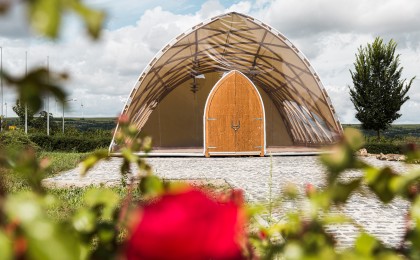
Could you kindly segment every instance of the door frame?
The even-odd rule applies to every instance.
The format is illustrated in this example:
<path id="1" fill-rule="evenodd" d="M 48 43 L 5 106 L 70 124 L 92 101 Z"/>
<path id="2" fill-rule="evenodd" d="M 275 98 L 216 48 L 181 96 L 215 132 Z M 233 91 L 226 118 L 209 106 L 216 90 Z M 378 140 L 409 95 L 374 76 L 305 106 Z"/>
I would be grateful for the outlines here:
<path id="1" fill-rule="evenodd" d="M 211 90 L 206 100 L 204 109 L 203 118 L 203 156 L 207 155 L 206 154 L 206 120 L 207 122 L 206 117 L 208 106 L 209 101 L 210 99 L 213 95 L 213 93 L 220 82 L 224 80 L 228 75 L 233 73 L 236 72 L 240 74 L 247 79 L 255 90 L 258 95 L 259 100 L 262 107 L 263 119 L 263 153 L 262 157 L 266 155 L 266 117 L 264 103 L 260 93 L 254 83 L 245 75 L 241 72 L 237 70 L 231 70 L 220 78 L 214 85 Z M 249 153 L 244 154 L 244 152 L 217 152 L 217 155 L 248 155 Z"/>

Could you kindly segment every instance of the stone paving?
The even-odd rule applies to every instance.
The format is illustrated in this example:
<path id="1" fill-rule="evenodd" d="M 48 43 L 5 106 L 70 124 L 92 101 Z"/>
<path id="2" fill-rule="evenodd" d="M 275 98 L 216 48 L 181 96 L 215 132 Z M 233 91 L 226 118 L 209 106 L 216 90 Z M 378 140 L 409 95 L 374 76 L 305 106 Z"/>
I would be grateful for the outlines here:
<path id="1" fill-rule="evenodd" d="M 318 162 L 317 156 L 294 156 L 290 157 L 238 157 L 216 158 L 148 158 L 147 160 L 153 167 L 156 174 L 164 179 L 223 179 L 234 188 L 244 189 L 248 202 L 269 203 L 270 171 L 272 176 L 272 190 L 275 197 L 286 183 L 295 183 L 302 193 L 305 186 L 308 182 L 317 187 L 324 186 L 325 169 Z M 368 194 L 354 194 L 345 206 L 336 211 L 342 212 L 351 217 L 369 233 L 377 236 L 386 244 L 393 246 L 399 246 L 405 227 L 405 217 L 409 206 L 404 200 L 396 199 L 387 205 L 382 205 L 374 195 Z M 113 158 L 108 161 L 102 162 L 89 172 L 86 177 L 81 178 L 77 168 L 48 179 L 44 180 L 44 185 L 62 187 L 96 185 L 118 185 L 121 181 L 118 173 L 121 158 Z M 332 226 L 328 229 L 337 236 L 340 247 L 347 247 L 353 244 L 357 230 L 352 224 L 342 226 Z M 369 163 L 379 166 L 388 165 L 400 172 L 419 166 L 408 165 L 398 162 L 380 161 L 374 158 L 365 158 Z M 349 171 L 344 174 L 344 179 L 350 179 L 362 173 L 355 171 Z M 285 202 L 282 208 L 294 208 L 294 204 Z M 281 221 L 282 212 L 277 212 L 275 216 Z"/>

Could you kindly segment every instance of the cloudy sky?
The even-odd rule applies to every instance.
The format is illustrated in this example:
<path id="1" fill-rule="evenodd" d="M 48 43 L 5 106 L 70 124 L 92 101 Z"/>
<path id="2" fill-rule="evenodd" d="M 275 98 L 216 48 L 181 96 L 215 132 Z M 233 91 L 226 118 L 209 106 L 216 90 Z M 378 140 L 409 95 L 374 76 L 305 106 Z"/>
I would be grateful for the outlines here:
<path id="1" fill-rule="evenodd" d="M 142 70 L 159 50 L 163 46 L 179 34 L 203 20 L 226 12 L 235 11 L 250 15 L 272 26 L 289 38 L 308 58 L 319 74 L 343 123 L 357 123 L 353 106 L 349 98 L 348 87 L 352 83 L 349 71 L 352 67 L 358 47 L 372 41 L 377 36 L 381 36 L 387 41 L 392 38 L 398 42 L 397 52 L 401 54 L 401 63 L 404 68 L 404 78 L 419 77 L 414 82 L 409 92 L 410 100 L 405 103 L 401 110 L 402 116 L 396 123 L 420 123 L 420 1 L 416 0 L 260 0 L 237 1 L 233 0 L 141 0 L 86 0 L 89 5 L 107 12 L 107 22 L 100 41 L 94 42 L 87 38 L 79 22 L 71 16 L 66 17 L 64 29 L 59 40 L 52 42 L 36 36 L 25 26 L 25 9 L 16 4 L 9 14 L 0 18 L 0 44 L 3 48 L 3 66 L 10 72 L 17 75 L 25 72 L 25 52 L 28 52 L 28 61 L 29 67 L 45 65 L 48 55 L 51 68 L 57 71 L 65 71 L 71 74 L 71 80 L 64 86 L 70 97 L 78 100 L 70 102 L 65 116 L 107 117 L 115 116 L 119 113 L 129 93 Z M 14 95 L 6 87 L 5 94 L 8 116 L 14 116 L 11 108 L 14 101 Z M 52 114 L 61 117 L 61 110 L 52 99 L 50 105 Z"/>

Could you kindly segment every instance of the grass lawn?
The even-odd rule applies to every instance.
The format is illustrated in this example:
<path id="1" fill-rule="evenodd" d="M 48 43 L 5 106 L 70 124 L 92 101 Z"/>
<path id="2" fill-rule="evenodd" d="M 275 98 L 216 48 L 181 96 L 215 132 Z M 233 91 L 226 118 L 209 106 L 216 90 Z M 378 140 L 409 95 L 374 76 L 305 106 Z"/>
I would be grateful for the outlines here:
<path id="1" fill-rule="evenodd" d="M 53 207 L 48 210 L 48 214 L 54 219 L 61 220 L 66 220 L 74 211 L 82 206 L 85 193 L 90 187 L 84 188 L 56 189 L 48 189 L 47 192 L 55 196 L 57 200 Z M 73 169 L 86 157 L 87 153 L 74 153 L 52 152 L 39 152 L 39 158 L 49 158 L 51 165 L 45 177 L 52 176 L 66 170 Z M 20 191 L 29 190 L 30 188 L 27 182 L 21 177 L 8 170 L 0 169 L 0 173 L 4 176 L 6 186 L 9 193 L 15 193 Z M 126 193 L 126 188 L 120 187 L 111 188 L 123 197 Z M 139 193 L 134 195 L 138 197 Z"/>
<path id="2" fill-rule="evenodd" d="M 74 187 L 72 188 L 61 188 L 47 189 L 47 192 L 52 195 L 57 199 L 52 207 L 47 212 L 52 218 L 61 221 L 66 220 L 79 208 L 83 206 L 85 193 L 93 187 L 88 187 L 80 188 Z M 45 158 L 49 158 L 51 165 L 46 175 L 44 178 L 58 174 L 63 171 L 69 170 L 74 168 L 89 154 L 85 153 L 46 152 L 40 152 L 38 156 L 40 159 Z M 13 193 L 31 189 L 28 184 L 22 177 L 7 170 L 0 168 L 0 174 L 4 174 L 5 183 L 9 193 Z M 212 192 L 221 193 L 229 191 L 231 188 L 228 184 L 219 180 L 206 181 L 186 180 L 189 184 L 203 188 Z M 119 195 L 122 200 L 128 192 L 126 187 L 119 186 L 110 188 Z M 134 201 L 140 201 L 142 197 L 138 189 L 134 189 L 133 197 Z M 168 182 L 172 182 L 176 180 L 165 180 Z"/>

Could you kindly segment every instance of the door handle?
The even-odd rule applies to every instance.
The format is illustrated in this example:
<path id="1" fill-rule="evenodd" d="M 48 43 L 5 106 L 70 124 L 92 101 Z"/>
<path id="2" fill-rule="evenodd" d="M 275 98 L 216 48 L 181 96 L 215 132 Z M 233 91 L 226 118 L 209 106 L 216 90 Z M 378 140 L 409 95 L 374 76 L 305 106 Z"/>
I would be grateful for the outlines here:
<path id="1" fill-rule="evenodd" d="M 235 131 L 237 131 L 240 127 L 240 119 L 238 125 L 234 125 L 232 120 L 231 124 L 231 128 Z"/>

